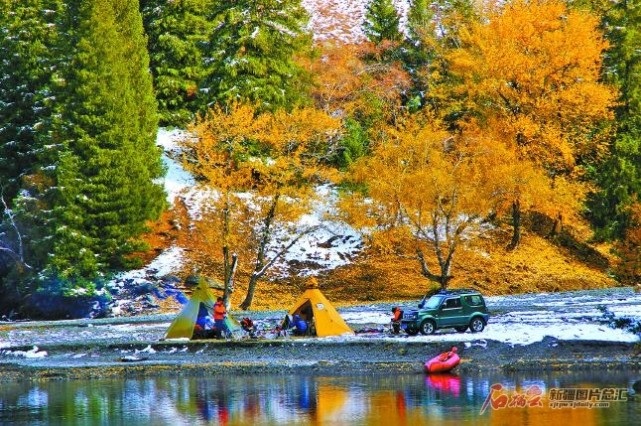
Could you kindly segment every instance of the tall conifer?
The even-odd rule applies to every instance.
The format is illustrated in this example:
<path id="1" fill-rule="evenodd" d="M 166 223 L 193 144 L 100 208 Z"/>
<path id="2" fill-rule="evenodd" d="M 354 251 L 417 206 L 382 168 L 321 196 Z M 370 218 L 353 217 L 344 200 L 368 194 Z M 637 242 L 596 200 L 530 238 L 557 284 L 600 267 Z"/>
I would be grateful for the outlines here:
<path id="1" fill-rule="evenodd" d="M 141 5 L 144 26 L 149 38 L 150 65 L 154 80 L 155 91 L 159 106 L 160 124 L 166 126 L 183 126 L 191 121 L 197 109 L 196 99 L 201 81 L 204 76 L 205 66 L 202 56 L 202 48 L 211 29 L 211 23 L 207 18 L 213 0 L 142 0 Z"/>
<path id="2" fill-rule="evenodd" d="M 61 0 L 25 0 L 18 3 L 13 0 L 0 0 L 0 183 L 4 200 L 11 206 L 24 178 L 33 172 L 37 165 L 38 139 L 38 132 L 51 113 L 52 99 L 50 89 L 50 77 L 55 66 L 55 61 L 51 47 L 57 35 L 56 21 L 62 12 Z M 4 209 L 0 206 L 0 213 Z"/>
<path id="3" fill-rule="evenodd" d="M 212 14 L 214 21 L 213 29 L 205 53 L 206 61 L 209 65 L 203 87 L 205 103 L 209 105 L 215 102 L 226 103 L 239 100 L 254 103 L 264 110 L 273 110 L 283 107 L 290 109 L 304 102 L 309 80 L 308 74 L 295 60 L 295 55 L 303 53 L 311 47 L 311 35 L 305 30 L 308 16 L 300 0 L 217 0 Z"/>
<path id="4" fill-rule="evenodd" d="M 399 41 L 403 39 L 403 35 L 400 31 L 400 17 L 391 0 L 370 0 L 366 8 L 365 21 L 363 25 L 363 31 L 369 40 L 377 44 L 385 40 L 392 41 Z"/>
<path id="5" fill-rule="evenodd" d="M 623 237 L 628 227 L 632 226 L 630 206 L 640 198 L 641 192 L 641 49 L 641 0 L 623 0 L 607 4 L 603 17 L 603 22 L 606 36 L 611 46 L 605 56 L 605 79 L 619 88 L 620 102 L 615 110 L 617 127 L 615 136 L 608 159 L 594 170 L 595 179 L 600 187 L 600 191 L 590 196 L 587 203 L 589 216 L 596 227 L 598 236 L 606 239 Z"/>
<path id="6" fill-rule="evenodd" d="M 64 294 L 84 293 L 94 288 L 92 280 L 111 267 L 120 265 L 124 255 L 137 248 L 136 238 L 145 228 L 145 222 L 158 216 L 165 203 L 163 190 L 157 179 L 164 174 L 159 150 L 155 145 L 157 118 L 145 38 L 137 0 L 68 0 L 69 9 L 60 25 L 59 52 L 68 52 L 67 56 L 60 56 L 55 81 L 56 110 L 47 135 L 49 142 L 41 154 L 41 167 L 35 174 L 43 184 L 30 186 L 27 196 L 19 197 L 17 201 L 21 218 L 31 225 L 26 237 L 34 251 L 35 261 L 43 272 L 38 275 L 50 291 L 59 290 Z M 50 283 L 55 283 L 61 288 L 52 288 Z"/>

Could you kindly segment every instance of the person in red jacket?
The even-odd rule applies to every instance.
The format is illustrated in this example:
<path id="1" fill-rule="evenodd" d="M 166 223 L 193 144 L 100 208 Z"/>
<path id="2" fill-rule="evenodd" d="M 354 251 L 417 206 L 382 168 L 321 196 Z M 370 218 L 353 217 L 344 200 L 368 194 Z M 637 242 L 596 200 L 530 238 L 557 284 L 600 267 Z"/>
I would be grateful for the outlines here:
<path id="1" fill-rule="evenodd" d="M 225 322 L 225 318 L 227 314 L 226 308 L 225 308 L 222 297 L 218 297 L 216 302 L 213 307 L 214 321 L 215 327 L 222 336 L 226 337 L 229 335 L 229 331 L 226 326 Z"/>
<path id="2" fill-rule="evenodd" d="M 399 334 L 401 329 L 401 322 L 403 314 L 403 312 L 399 307 L 395 307 L 391 309 L 393 314 L 394 315 L 391 320 L 392 332 L 395 334 Z"/>

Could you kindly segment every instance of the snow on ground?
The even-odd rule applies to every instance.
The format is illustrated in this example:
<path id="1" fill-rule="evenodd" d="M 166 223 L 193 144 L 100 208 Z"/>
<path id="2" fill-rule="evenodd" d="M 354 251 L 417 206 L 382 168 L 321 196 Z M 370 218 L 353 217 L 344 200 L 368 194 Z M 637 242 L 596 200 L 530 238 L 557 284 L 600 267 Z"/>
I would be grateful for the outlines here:
<path id="1" fill-rule="evenodd" d="M 370 0 L 303 0 L 302 4 L 310 15 L 310 21 L 309 26 L 314 36 L 315 42 L 331 41 L 335 41 L 343 43 L 352 43 L 364 41 L 366 38 L 363 32 L 362 27 L 364 21 L 366 8 Z M 403 30 L 406 26 L 406 19 L 409 6 L 409 0 L 392 0 L 401 19 L 400 25 Z"/>
<path id="2" fill-rule="evenodd" d="M 329 218 L 338 199 L 338 191 L 326 185 L 316 189 L 320 200 L 314 204 L 313 211 L 300 219 L 297 228 L 302 229 L 320 225 L 321 227 L 299 239 L 288 251 L 283 257 L 283 259 L 275 264 L 276 269 L 284 270 L 288 264 L 298 263 L 297 274 L 304 276 L 316 275 L 321 270 L 330 270 L 349 263 L 361 251 L 363 243 L 360 234 L 346 223 Z M 307 268 L 300 268 L 300 263 L 311 265 Z M 273 249 L 271 254 L 276 253 Z"/>
<path id="3" fill-rule="evenodd" d="M 289 250 L 281 260 L 275 263 L 274 269 L 280 272 L 280 276 L 286 276 L 288 267 L 292 264 L 296 264 L 297 273 L 307 276 L 316 274 L 322 270 L 332 269 L 349 263 L 353 257 L 357 255 L 362 247 L 362 240 L 360 235 L 346 223 L 328 218 L 338 200 L 337 190 L 325 185 L 318 188 L 319 201 L 314 204 L 313 211 L 302 217 L 295 227 L 298 232 L 317 225 L 323 225 L 299 239 Z M 159 129 L 156 144 L 164 149 L 163 160 L 168 169 L 164 182 L 169 201 L 173 203 L 178 196 L 185 204 L 192 219 L 200 219 L 206 198 L 212 197 L 212 191 L 197 186 L 193 177 L 185 170 L 177 159 L 181 152 L 179 141 L 189 136 L 184 130 L 175 130 Z M 165 268 L 155 275 L 160 276 L 177 271 L 180 264 L 182 250 L 176 246 L 164 253 L 157 263 L 164 264 L 169 260 L 175 260 L 170 266 L 175 269 Z M 273 256 L 292 240 L 296 235 L 279 235 L 269 253 Z M 151 268 L 160 269 L 157 265 L 149 265 L 144 270 L 134 271 L 134 278 L 144 278 L 146 270 Z"/>
<path id="4" fill-rule="evenodd" d="M 30 358 L 43 358 L 48 355 L 47 351 L 39 351 L 39 349 L 36 345 L 31 350 L 27 351 L 15 350 L 17 351 L 7 351 L 3 354 L 17 357 Z"/>
<path id="5" fill-rule="evenodd" d="M 606 341 L 639 342 L 639 337 L 623 330 L 610 328 L 605 324 L 596 321 L 568 322 L 554 315 L 546 320 L 552 314 L 546 313 L 537 317 L 530 322 L 522 322 L 514 319 L 514 312 L 503 315 L 491 316 L 490 321 L 485 330 L 479 333 L 459 333 L 449 329 L 437 330 L 434 335 L 428 336 L 419 335 L 409 337 L 403 333 L 391 339 L 398 340 L 409 339 L 428 342 L 441 341 L 457 341 L 478 344 L 478 341 L 487 340 L 493 340 L 516 345 L 525 345 L 540 341 L 547 336 L 562 340 L 587 340 Z M 385 330 L 389 327 L 391 315 L 383 312 L 351 312 L 342 314 L 342 316 L 348 324 L 370 325 L 374 328 Z M 340 337 L 347 340 L 356 339 L 370 339 L 372 335 L 364 334 L 353 337 L 346 336 Z"/>
<path id="6" fill-rule="evenodd" d="M 185 171 L 179 161 L 179 157 L 180 151 L 178 141 L 185 138 L 188 135 L 182 130 L 169 130 L 161 128 L 158 132 L 157 137 L 157 144 L 163 148 L 164 152 L 162 158 L 163 162 L 167 168 L 167 173 L 164 179 L 164 185 L 168 202 L 173 204 L 175 197 L 188 188 L 195 186 L 195 181 L 192 175 Z"/>
<path id="7" fill-rule="evenodd" d="M 126 272 L 116 276 L 116 280 L 121 281 L 127 281 L 131 283 L 142 282 L 146 281 L 146 277 L 152 275 L 160 277 L 172 274 L 179 270 L 183 260 L 183 254 L 184 250 L 182 248 L 173 246 L 163 252 L 150 263 L 143 268 Z"/>
<path id="8" fill-rule="evenodd" d="M 590 305 L 584 307 L 582 303 L 588 301 L 599 301 L 605 305 L 616 302 L 622 312 L 633 313 L 636 318 L 641 317 L 639 310 L 641 295 L 624 288 L 615 289 L 536 295 L 517 295 L 486 298 L 490 314 L 490 321 L 482 333 L 459 333 L 449 329 L 438 330 L 435 334 L 428 336 L 409 336 L 404 333 L 393 335 L 390 330 L 391 307 L 397 304 L 386 303 L 338 308 L 339 314 L 357 334 L 322 338 L 323 341 L 358 342 L 371 339 L 412 342 L 437 342 L 461 344 L 468 346 L 484 346 L 491 340 L 514 345 L 525 345 L 541 341 L 548 337 L 559 340 L 608 341 L 636 343 L 640 341 L 639 336 L 623 330 L 610 328 L 603 312 Z M 56 344 L 78 342 L 85 344 L 93 342 L 127 343 L 134 342 L 154 342 L 163 338 L 173 316 L 164 315 L 150 317 L 89 320 L 59 321 L 49 323 L 44 328 L 42 323 L 12 323 L 0 343 L 0 349 L 19 346 Z M 251 316 L 264 339 L 275 339 L 274 328 L 280 323 L 286 311 L 256 312 L 231 312 L 236 317 Z M 534 305 L 545 299 L 555 302 L 550 308 L 534 309 Z M 286 336 L 278 339 L 302 341 L 318 339 Z M 416 305 L 398 304 L 407 311 Z M 31 350 L 33 356 L 41 356 L 37 350 Z"/>

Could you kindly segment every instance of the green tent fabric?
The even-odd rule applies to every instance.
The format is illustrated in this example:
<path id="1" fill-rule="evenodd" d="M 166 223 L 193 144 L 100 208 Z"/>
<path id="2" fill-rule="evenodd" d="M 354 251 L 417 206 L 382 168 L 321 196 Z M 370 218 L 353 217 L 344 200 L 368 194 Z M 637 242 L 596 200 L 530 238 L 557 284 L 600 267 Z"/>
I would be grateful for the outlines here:
<path id="1" fill-rule="evenodd" d="M 199 309 L 201 303 L 205 305 L 207 309 L 211 312 L 216 301 L 216 297 L 212 292 L 205 281 L 202 279 L 193 291 L 189 301 L 177 316 L 171 324 L 165 335 L 166 339 L 186 338 L 190 339 L 193 337 L 194 329 L 198 316 Z M 225 321 L 228 329 L 233 332 L 240 329 L 239 323 L 228 313 L 227 317 Z"/>

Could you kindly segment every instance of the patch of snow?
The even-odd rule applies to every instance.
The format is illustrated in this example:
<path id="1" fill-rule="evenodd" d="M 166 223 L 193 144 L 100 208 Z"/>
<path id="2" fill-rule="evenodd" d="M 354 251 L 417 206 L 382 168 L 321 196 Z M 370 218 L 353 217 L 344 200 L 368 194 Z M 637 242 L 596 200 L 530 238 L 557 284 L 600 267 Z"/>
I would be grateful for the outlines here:
<path id="1" fill-rule="evenodd" d="M 173 246 L 164 251 L 145 267 L 137 270 L 134 270 L 123 273 L 116 276 L 116 280 L 130 280 L 133 282 L 140 280 L 146 281 L 145 278 L 149 275 L 162 276 L 174 273 L 179 270 L 183 260 L 183 249 L 177 246 Z"/>
<path id="2" fill-rule="evenodd" d="M 137 350 L 133 353 L 137 354 L 142 353 L 146 353 L 153 354 L 157 352 L 150 346 L 152 345 L 148 345 L 147 347 L 139 351 L 140 350 Z"/>
<path id="3" fill-rule="evenodd" d="M 332 41 L 344 43 L 355 43 L 365 41 L 366 37 L 362 29 L 365 19 L 366 7 L 370 0 L 354 0 L 350 1 L 340 0 L 303 0 L 302 5 L 308 12 L 310 16 L 309 28 L 312 32 L 315 42 Z M 400 19 L 400 31 L 406 31 L 407 23 L 407 15 L 410 4 L 410 0 L 392 0 Z"/>
<path id="4" fill-rule="evenodd" d="M 342 313 L 341 316 L 347 323 L 352 324 L 367 324 L 388 325 L 390 322 L 392 317 L 391 313 L 375 312 L 349 312 L 347 313 Z"/>
<path id="5" fill-rule="evenodd" d="M 360 251 L 363 245 L 362 237 L 358 232 L 345 223 L 332 218 L 331 214 L 335 211 L 338 195 L 336 189 L 326 184 L 315 189 L 320 199 L 313 205 L 313 211 L 301 217 L 295 227 L 300 230 L 307 228 L 318 226 L 316 230 L 303 236 L 284 254 L 283 258 L 275 263 L 275 268 L 282 271 L 286 271 L 287 266 L 294 263 L 298 264 L 297 273 L 302 276 L 313 276 L 324 270 L 333 269 L 343 265 L 349 264 Z M 286 243 L 292 239 L 293 235 L 284 236 L 282 235 L 275 239 Z M 280 246 L 272 245 L 269 250 L 272 256 L 280 250 Z"/>
<path id="6" fill-rule="evenodd" d="M 167 194 L 167 199 L 169 203 L 173 203 L 176 197 L 187 189 L 195 186 L 195 181 L 192 175 L 185 170 L 177 159 L 181 152 L 179 141 L 189 136 L 182 130 L 174 130 L 170 131 L 162 128 L 157 132 L 157 145 L 163 148 L 164 152 L 162 160 L 167 169 L 167 173 L 163 181 L 164 187 Z"/>
<path id="7" fill-rule="evenodd" d="M 37 346 L 33 346 L 32 350 L 26 351 L 7 351 L 6 354 L 18 357 L 22 357 L 30 359 L 40 358 L 44 358 L 49 354 L 45 351 L 39 351 L 39 348 Z"/>

